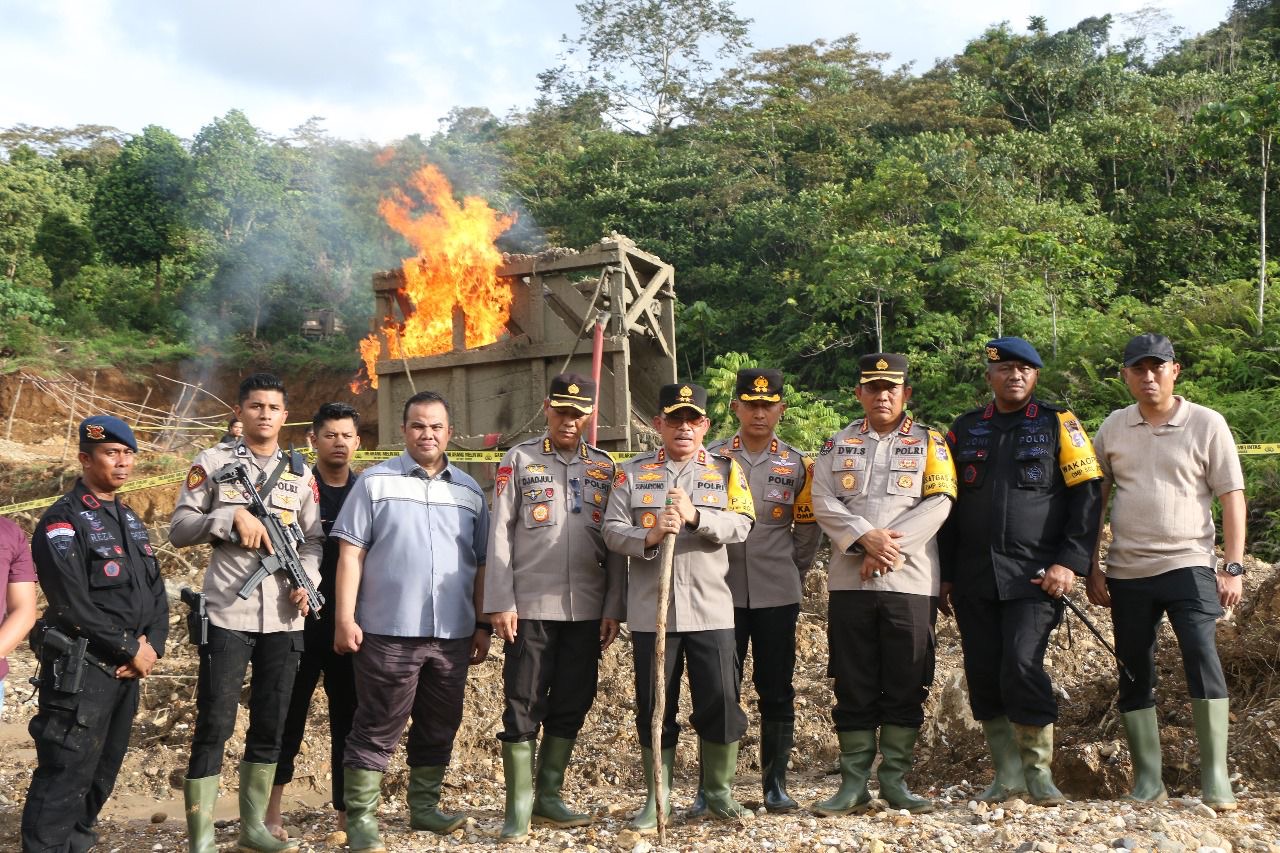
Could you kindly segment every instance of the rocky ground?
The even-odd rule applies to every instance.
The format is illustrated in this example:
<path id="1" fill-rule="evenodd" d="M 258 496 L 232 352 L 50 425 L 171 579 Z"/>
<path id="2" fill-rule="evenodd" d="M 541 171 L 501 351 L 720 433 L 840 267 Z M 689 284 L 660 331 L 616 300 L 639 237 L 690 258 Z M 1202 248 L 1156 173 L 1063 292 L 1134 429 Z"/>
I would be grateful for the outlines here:
<path id="1" fill-rule="evenodd" d="M 735 794 L 759 813 L 741 824 L 675 819 L 663 849 L 877 851 L 956 850 L 1078 851 L 1107 849 L 1280 851 L 1280 750 L 1275 677 L 1280 619 L 1280 577 L 1266 564 L 1252 564 L 1245 604 L 1219 626 L 1234 697 L 1231 766 L 1241 808 L 1216 816 L 1196 800 L 1197 756 L 1174 639 L 1166 627 L 1162 638 L 1160 703 L 1166 759 L 1165 778 L 1174 799 L 1162 806 L 1132 806 L 1113 799 L 1125 789 L 1131 766 L 1111 698 L 1115 675 L 1106 653 L 1077 622 L 1059 630 L 1049 653 L 1062 708 L 1055 773 L 1071 804 L 1045 810 L 1016 800 L 995 809 L 971 801 L 991 777 L 979 730 L 969 719 L 954 623 L 940 622 L 938 666 L 912 784 L 936 799 L 940 808 L 932 815 L 910 816 L 881 807 L 864 816 L 820 818 L 803 811 L 787 815 L 766 815 L 760 807 L 756 723 L 743 742 Z M 192 724 L 195 659 L 177 608 L 169 653 L 145 685 L 134 741 L 101 825 L 102 851 L 184 850 L 181 787 Z M 630 644 L 625 636 L 604 656 L 599 697 L 579 742 L 565 794 L 569 803 L 596 816 L 593 826 L 566 831 L 536 828 L 526 846 L 542 850 L 649 850 L 660 846 L 625 829 L 627 819 L 644 799 L 634 722 Z M 501 642 L 492 656 L 471 674 L 465 719 L 446 784 L 445 807 L 471 815 L 465 827 L 445 838 L 408 831 L 404 794 L 408 775 L 400 754 L 387 775 L 382 818 L 389 850 L 478 849 L 494 846 L 500 826 L 503 793 L 499 749 Z M 825 573 L 821 564 L 810 574 L 799 632 L 797 747 L 789 784 L 794 798 L 806 804 L 830 795 L 836 785 L 836 741 L 827 717 L 831 699 L 825 667 Z M 17 849 L 19 814 L 35 757 L 24 727 L 35 709 L 26 681 L 34 666 L 28 650 L 14 656 L 0 736 L 0 849 Z M 310 850 L 342 849 L 325 806 L 329 787 L 324 693 L 318 690 L 312 717 L 313 739 L 299 760 L 298 777 L 286 797 L 289 830 Z M 695 788 L 695 739 L 686 732 L 678 753 L 674 802 L 683 810 Z M 161 551 L 170 592 L 198 580 L 199 549 L 178 556 Z M 235 758 L 224 769 L 219 842 L 235 849 Z M 243 749 L 244 709 L 227 752 L 234 757 Z M 1090 609 L 1090 614 L 1108 634 L 1107 612 Z M 749 709 L 754 697 L 748 685 L 743 698 Z"/>

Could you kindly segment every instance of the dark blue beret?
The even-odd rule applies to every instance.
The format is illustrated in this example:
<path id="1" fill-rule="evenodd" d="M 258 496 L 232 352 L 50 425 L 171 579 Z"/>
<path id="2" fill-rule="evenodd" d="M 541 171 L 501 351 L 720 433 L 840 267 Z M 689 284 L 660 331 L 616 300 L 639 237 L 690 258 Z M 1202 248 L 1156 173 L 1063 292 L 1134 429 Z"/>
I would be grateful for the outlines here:
<path id="1" fill-rule="evenodd" d="M 1043 368 L 1043 362 L 1034 347 L 1024 339 L 1017 337 L 1003 337 L 986 342 L 986 354 L 988 363 L 996 363 L 1004 361 L 1022 361 L 1036 368 Z"/>
<path id="2" fill-rule="evenodd" d="M 82 421 L 79 428 L 79 440 L 81 445 L 91 445 L 101 443 L 118 443 L 124 445 L 137 452 L 137 445 L 135 437 L 130 427 L 121 419 L 107 415 L 95 415 Z"/>

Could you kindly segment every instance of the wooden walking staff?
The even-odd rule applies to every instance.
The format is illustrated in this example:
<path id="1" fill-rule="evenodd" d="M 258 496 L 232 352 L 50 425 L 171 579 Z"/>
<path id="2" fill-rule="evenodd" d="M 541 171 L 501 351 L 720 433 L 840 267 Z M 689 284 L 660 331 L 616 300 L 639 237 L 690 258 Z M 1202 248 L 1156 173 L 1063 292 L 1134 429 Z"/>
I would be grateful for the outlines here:
<path id="1" fill-rule="evenodd" d="M 668 533 L 663 537 L 660 549 L 660 561 L 654 654 L 654 707 L 651 722 L 651 745 L 658 840 L 660 844 L 665 844 L 667 818 L 664 806 L 666 791 L 665 769 L 662 760 L 662 731 L 665 712 L 665 674 L 667 613 L 672 581 L 676 534 Z M 666 501 L 667 507 L 672 504 L 669 496 Z"/>

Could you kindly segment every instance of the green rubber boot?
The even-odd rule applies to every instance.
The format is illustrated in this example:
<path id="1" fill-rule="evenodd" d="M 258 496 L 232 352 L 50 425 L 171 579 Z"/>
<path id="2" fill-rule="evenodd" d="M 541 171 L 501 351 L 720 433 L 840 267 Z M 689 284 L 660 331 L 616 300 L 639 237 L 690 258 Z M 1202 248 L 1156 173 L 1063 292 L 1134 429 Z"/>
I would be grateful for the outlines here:
<path id="1" fill-rule="evenodd" d="M 1006 716 L 981 722 L 991 755 L 995 774 L 992 784 L 975 798 L 979 801 L 989 803 L 998 803 L 1028 794 L 1021 757 L 1014 736 L 1013 726 Z"/>
<path id="2" fill-rule="evenodd" d="M 574 739 L 544 735 L 539 749 L 534 788 L 534 796 L 532 812 L 534 821 L 562 828 L 569 828 L 589 825 L 592 821 L 591 815 L 569 811 L 562 799 L 562 788 L 565 774 L 575 743 Z"/>
<path id="3" fill-rule="evenodd" d="M 1133 787 L 1131 793 L 1121 798 L 1128 801 L 1149 802 L 1162 802 L 1169 799 L 1162 778 L 1162 758 L 1156 709 L 1152 707 L 1122 714 L 1133 767 Z"/>
<path id="4" fill-rule="evenodd" d="M 466 822 L 466 814 L 449 815 L 438 809 L 446 765 L 429 766 L 411 767 L 407 797 L 410 813 L 410 828 L 417 831 L 429 831 L 443 835 L 453 832 Z M 525 779 L 529 778 L 529 765 L 525 764 Z M 530 760 L 532 756 L 532 744 L 530 744 Z"/>
<path id="5" fill-rule="evenodd" d="M 643 834 L 654 834 L 657 829 L 657 817 L 654 778 L 654 761 L 652 748 L 642 748 L 642 759 L 648 796 L 645 805 L 629 824 L 629 828 Z M 671 813 L 671 789 L 675 756 L 675 748 L 661 749 L 661 759 L 664 784 L 663 812 L 669 817 Z"/>
<path id="6" fill-rule="evenodd" d="M 794 722 L 762 721 L 760 750 L 763 797 L 766 810 L 771 813 L 782 813 L 797 810 L 798 804 L 786 791 L 786 772 L 794 742 Z"/>
<path id="7" fill-rule="evenodd" d="M 830 799 L 812 805 L 812 811 L 821 816 L 838 816 L 863 811 L 872 801 L 867 785 L 876 753 L 876 732 L 872 730 L 839 731 L 841 784 L 838 790 Z"/>
<path id="8" fill-rule="evenodd" d="M 264 819 L 276 768 L 275 764 L 262 764 L 242 761 L 239 767 L 239 803 L 240 825 L 238 848 L 239 853 L 279 853 L 298 849 L 299 842 L 295 840 L 280 841 L 265 828 Z"/>
<path id="9" fill-rule="evenodd" d="M 919 729 L 885 724 L 880 727 L 879 746 L 882 760 L 876 772 L 880 787 L 879 795 L 895 809 L 906 810 L 912 814 L 923 814 L 933 812 L 936 808 L 930 800 L 914 796 L 905 783 L 905 775 L 911 767 L 914 747 Z"/>
<path id="10" fill-rule="evenodd" d="M 533 805 L 532 770 L 535 742 L 531 741 L 502 742 L 502 753 L 505 787 L 504 821 L 499 839 L 503 843 L 519 842 L 527 839 L 530 829 L 531 810 Z"/>
<path id="11" fill-rule="evenodd" d="M 1234 811 L 1237 806 L 1228 775 L 1227 760 L 1227 750 L 1229 723 L 1229 698 L 1191 700 L 1195 728 L 1200 751 L 1201 793 L 1202 802 L 1217 811 Z"/>
<path id="12" fill-rule="evenodd" d="M 1067 801 L 1064 795 L 1057 789 L 1052 777 L 1051 769 L 1053 749 L 1053 725 L 1035 726 L 1013 724 L 1014 738 L 1020 754 L 1028 793 L 1033 803 L 1042 806 L 1062 805 Z"/>
<path id="13" fill-rule="evenodd" d="M 705 740 L 700 740 L 700 754 L 704 778 L 704 791 L 707 808 L 710 814 L 721 819 L 737 819 L 751 813 L 734 799 L 732 792 L 732 783 L 736 773 L 739 743 L 720 744 Z"/>
<path id="14" fill-rule="evenodd" d="M 219 775 L 190 779 L 185 779 L 183 784 L 189 853 L 218 853 L 215 838 L 214 813 L 219 791 Z"/>
<path id="15" fill-rule="evenodd" d="M 376 813 L 380 800 L 380 790 L 383 777 L 382 772 L 362 768 L 344 767 L 344 798 L 347 809 L 347 821 L 346 830 L 350 853 L 386 853 L 386 847 L 380 835 L 376 817 Z"/>

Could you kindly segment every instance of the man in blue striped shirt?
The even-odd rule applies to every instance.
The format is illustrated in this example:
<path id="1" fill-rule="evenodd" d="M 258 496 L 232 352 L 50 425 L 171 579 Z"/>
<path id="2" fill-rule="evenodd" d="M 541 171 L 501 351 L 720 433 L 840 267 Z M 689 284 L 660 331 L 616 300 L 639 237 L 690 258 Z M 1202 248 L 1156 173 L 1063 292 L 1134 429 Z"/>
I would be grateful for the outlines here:
<path id="1" fill-rule="evenodd" d="M 452 433 L 448 402 L 438 393 L 423 390 L 406 400 L 403 417 L 405 452 L 364 472 L 345 503 L 330 535 L 341 540 L 336 584 L 335 651 L 355 654 L 355 682 L 360 699 L 344 756 L 348 840 L 351 851 L 385 852 L 376 819 L 382 776 L 411 716 L 408 744 L 410 826 L 414 829 L 447 834 L 465 822 L 465 815 L 445 815 L 438 807 L 443 778 L 461 720 L 467 668 L 487 658 L 492 627 L 478 621 L 490 515 L 483 494 L 476 481 L 449 462 L 445 451 Z"/>

